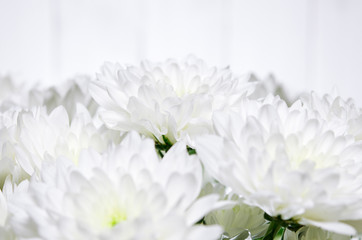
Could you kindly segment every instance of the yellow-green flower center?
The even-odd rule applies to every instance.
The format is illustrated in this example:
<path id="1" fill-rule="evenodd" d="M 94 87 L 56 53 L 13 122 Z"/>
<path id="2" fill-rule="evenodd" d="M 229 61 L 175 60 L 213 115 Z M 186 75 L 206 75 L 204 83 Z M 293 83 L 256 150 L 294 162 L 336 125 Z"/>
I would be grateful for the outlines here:
<path id="1" fill-rule="evenodd" d="M 126 214 L 120 211 L 116 211 L 110 215 L 109 218 L 108 226 L 111 227 L 113 227 L 119 223 L 124 221 L 128 219 L 127 218 Z"/>

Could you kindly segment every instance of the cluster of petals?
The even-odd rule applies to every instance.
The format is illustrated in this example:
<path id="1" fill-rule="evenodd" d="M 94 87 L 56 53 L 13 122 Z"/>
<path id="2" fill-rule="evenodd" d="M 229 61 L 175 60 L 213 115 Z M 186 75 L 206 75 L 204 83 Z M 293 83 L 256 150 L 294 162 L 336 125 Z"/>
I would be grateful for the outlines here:
<path id="1" fill-rule="evenodd" d="M 303 104 L 309 111 L 314 113 L 317 117 L 323 119 L 328 126 L 331 128 L 339 135 L 348 134 L 354 136 L 358 140 L 362 140 L 362 109 L 358 107 L 355 103 L 353 99 L 348 99 L 346 100 L 341 97 L 337 95 L 326 94 L 322 97 L 318 96 L 315 92 L 310 94 L 306 94 L 301 97 L 301 100 Z"/>
<path id="2" fill-rule="evenodd" d="M 249 95 L 253 93 L 256 84 L 240 77 L 234 76 L 229 68 L 220 69 L 213 67 L 209 67 L 201 60 L 194 57 L 190 57 L 181 62 L 171 59 L 161 63 L 143 62 L 139 67 L 108 63 L 103 66 L 102 71 L 90 87 L 91 95 L 103 110 L 100 114 L 102 119 L 109 128 L 125 131 L 135 130 L 164 144 L 166 139 L 172 143 L 182 140 L 186 141 L 192 146 L 194 136 L 212 131 L 211 119 L 213 111 L 235 107 L 241 95 Z"/>
<path id="3" fill-rule="evenodd" d="M 83 239 L 88 240 L 105 239 L 109 240 L 115 239 L 217 239 L 222 232 L 222 227 L 215 225 L 211 226 L 195 225 L 203 216 L 212 210 L 230 204 L 226 202 L 218 202 L 219 196 L 211 194 L 198 199 L 202 184 L 202 169 L 197 157 L 188 155 L 185 144 L 180 143 L 171 148 L 161 161 L 157 154 L 152 140 L 142 138 L 136 133 L 131 132 L 119 145 L 110 147 L 106 153 L 100 154 L 92 150 L 83 151 L 77 165 L 60 157 L 56 162 L 49 163 L 42 168 L 41 179 L 37 181 L 31 181 L 27 192 L 21 192 L 9 203 L 10 223 L 16 235 L 23 239 Z"/>
<path id="4" fill-rule="evenodd" d="M 272 76 L 260 82 L 254 75 L 235 76 L 229 68 L 210 67 L 200 59 L 191 56 L 181 61 L 171 59 L 161 62 L 144 61 L 138 66 L 105 63 L 96 77 L 78 76 L 63 84 L 42 89 L 35 86 L 16 85 L 9 76 L 0 76 L 0 240 L 98 240 L 135 239 L 198 240 L 261 239 L 269 233 L 274 223 L 293 223 L 294 229 L 283 224 L 283 240 L 348 240 L 362 233 L 362 110 L 350 99 L 346 100 L 337 95 L 304 94 L 291 104 L 281 86 L 277 84 Z"/>
<path id="5" fill-rule="evenodd" d="M 54 161 L 57 157 L 62 156 L 67 157 L 77 163 L 81 150 L 91 148 L 99 152 L 104 152 L 110 142 L 119 142 L 119 134 L 107 129 L 103 126 L 95 123 L 88 111 L 83 105 L 77 104 L 76 111 L 74 118 L 70 119 L 66 110 L 63 106 L 59 106 L 53 110 L 48 114 L 45 107 L 35 107 L 30 110 L 20 109 L 10 109 L 0 115 L 0 124 L 1 128 L 0 133 L 0 162 L 1 166 L 0 173 L 0 188 L 8 175 L 12 177 L 14 183 L 20 183 L 22 180 L 27 179 L 34 175 L 38 175 L 44 161 Z"/>
<path id="6" fill-rule="evenodd" d="M 301 225 L 313 226 L 344 235 L 356 235 L 356 228 L 347 221 L 360 221 L 362 217 L 362 144 L 354 136 L 331 127 L 327 119 L 318 116 L 300 101 L 296 101 L 292 106 L 288 107 L 286 103 L 277 97 L 270 96 L 260 100 L 244 99 L 238 112 L 221 112 L 215 113 L 213 121 L 216 134 L 200 136 L 196 141 L 196 151 L 210 174 L 244 198 L 244 202 L 252 206 L 257 206 L 273 217 L 279 217 L 285 220 L 293 220 Z"/>

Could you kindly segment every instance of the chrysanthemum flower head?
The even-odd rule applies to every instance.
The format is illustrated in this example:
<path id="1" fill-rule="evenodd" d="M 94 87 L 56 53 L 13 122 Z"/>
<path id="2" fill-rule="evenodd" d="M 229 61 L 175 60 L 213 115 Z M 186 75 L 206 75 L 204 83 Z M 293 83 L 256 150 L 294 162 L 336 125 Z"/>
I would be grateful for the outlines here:
<path id="1" fill-rule="evenodd" d="M 29 174 L 25 172 L 16 159 L 16 145 L 19 139 L 18 136 L 17 120 L 21 109 L 17 108 L 16 110 L 12 108 L 4 112 L 0 113 L 0 175 L 0 189 L 2 189 L 6 178 L 11 175 L 11 178 L 14 183 L 19 183 L 23 180 L 29 178 Z"/>
<path id="2" fill-rule="evenodd" d="M 327 120 L 319 118 L 299 101 L 289 107 L 283 100 L 270 96 L 263 100 L 256 101 L 245 99 L 238 113 L 230 113 L 220 112 L 214 115 L 214 126 L 217 134 L 201 136 L 197 141 L 196 150 L 202 161 L 210 173 L 219 181 L 243 196 L 247 204 L 259 207 L 272 217 L 276 219 L 287 220 L 303 225 L 311 225 L 341 234 L 352 235 L 356 233 L 354 228 L 342 221 L 362 219 L 362 144 L 351 135 L 343 134 L 330 128 Z"/>
<path id="3" fill-rule="evenodd" d="M 12 207 L 10 212 L 14 213 L 11 218 L 12 225 L 17 235 L 25 238 L 58 239 L 189 239 L 217 239 L 222 232 L 221 226 L 209 226 L 195 225 L 202 217 L 210 211 L 225 204 L 218 201 L 218 195 L 210 195 L 197 199 L 201 189 L 202 173 L 200 162 L 193 156 L 188 155 L 185 145 L 181 143 L 174 146 L 164 157 L 161 161 L 156 153 L 153 140 L 147 139 L 142 139 L 138 134 L 130 133 L 119 146 L 110 148 L 107 153 L 102 155 L 92 150 L 85 150 L 82 154 L 78 165 L 67 164 L 66 160 L 58 159 L 57 166 L 51 165 L 42 169 L 42 178 L 40 182 L 34 181 L 30 184 L 29 192 L 18 196 Z"/>
<path id="4" fill-rule="evenodd" d="M 0 151 L 0 162 L 2 166 L 0 170 L 0 188 L 7 176 L 11 175 L 16 184 L 35 174 L 39 174 L 43 161 L 54 161 L 57 157 L 62 156 L 67 157 L 77 163 L 81 149 L 91 148 L 99 152 L 105 151 L 109 143 L 119 141 L 119 133 L 114 132 L 101 126 L 96 127 L 88 111 L 84 106 L 77 104 L 77 109 L 74 117 L 69 119 L 68 114 L 64 107 L 60 106 L 56 108 L 48 114 L 45 108 L 34 108 L 30 110 L 11 109 L 1 115 L 0 143 L 2 147 Z"/>
<path id="5" fill-rule="evenodd" d="M 88 90 L 89 84 L 91 81 L 91 77 L 86 75 L 78 75 L 61 84 L 43 89 L 41 89 L 38 87 L 33 88 L 29 91 L 28 96 L 29 100 L 26 102 L 29 104 L 23 107 L 34 107 L 45 106 L 48 113 L 49 113 L 56 108 L 61 105 L 65 108 L 68 114 L 71 119 L 76 115 L 77 111 L 77 105 L 80 104 L 86 107 L 89 112 L 91 116 L 94 116 L 98 107 L 91 97 Z"/>
<path id="6" fill-rule="evenodd" d="M 348 99 L 346 100 L 341 97 L 337 95 L 327 94 L 322 97 L 318 96 L 315 92 L 307 95 L 303 95 L 302 98 L 303 105 L 309 109 L 309 111 L 313 112 L 320 118 L 324 120 L 327 125 L 332 129 L 340 135 L 344 134 L 348 134 L 354 136 L 358 140 L 362 140 L 362 110 L 355 103 L 353 99 Z"/>
<path id="7" fill-rule="evenodd" d="M 8 176 L 5 181 L 3 188 L 0 191 L 0 239 L 12 240 L 16 240 L 18 238 L 17 237 L 9 223 L 9 219 L 8 202 L 12 201 L 15 194 L 18 194 L 27 191 L 29 182 L 25 180 L 18 185 L 16 183 L 15 185 L 13 180 L 11 180 L 11 176 Z"/>
<path id="8" fill-rule="evenodd" d="M 243 94 L 248 95 L 253 91 L 255 84 L 245 81 L 233 75 L 229 68 L 220 69 L 208 67 L 203 61 L 194 57 L 189 57 L 183 62 L 178 62 L 174 60 L 168 60 L 161 63 L 143 62 L 140 67 L 108 63 L 103 66 L 101 73 L 97 75 L 98 80 L 93 83 L 90 88 L 91 94 L 94 99 L 103 109 L 101 116 L 106 125 L 111 128 L 126 131 L 134 130 L 145 135 L 153 138 L 162 144 L 168 141 L 172 144 L 180 140 L 186 140 L 191 146 L 193 137 L 212 130 L 211 117 L 213 111 L 226 108 L 232 108 Z"/>

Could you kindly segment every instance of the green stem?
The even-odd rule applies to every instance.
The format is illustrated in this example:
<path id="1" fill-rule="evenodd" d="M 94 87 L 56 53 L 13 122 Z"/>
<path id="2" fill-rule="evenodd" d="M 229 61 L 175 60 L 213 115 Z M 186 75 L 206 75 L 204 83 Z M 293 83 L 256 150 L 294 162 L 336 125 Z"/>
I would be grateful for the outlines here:
<path id="1" fill-rule="evenodd" d="M 168 146 L 168 149 L 167 150 L 173 145 L 171 141 L 164 135 L 162 135 L 162 138 L 166 146 Z"/>
<path id="2" fill-rule="evenodd" d="M 171 141 L 164 135 L 162 135 L 162 137 L 163 143 L 162 143 L 155 137 L 154 136 L 155 142 L 155 147 L 160 157 L 163 158 L 164 156 L 172 146 L 173 145 Z M 189 155 L 193 155 L 196 154 L 196 150 L 188 146 L 186 147 Z"/>
<path id="3" fill-rule="evenodd" d="M 275 221 L 271 221 L 268 228 L 266 233 L 262 240 L 282 240 L 283 238 L 284 233 L 285 229 L 279 222 Z"/>
<path id="4" fill-rule="evenodd" d="M 295 232 L 303 226 L 299 224 L 294 220 L 292 219 L 284 220 L 280 217 L 282 216 L 273 217 L 269 216 L 266 212 L 264 216 L 265 219 L 270 222 L 269 225 L 268 229 L 264 237 L 259 240 L 283 240 L 284 234 L 286 230 L 287 229 L 288 229 Z"/>
<path id="5" fill-rule="evenodd" d="M 163 158 L 164 154 L 172 147 L 172 143 L 171 142 L 167 137 L 163 135 L 162 138 L 162 139 L 164 143 L 161 143 L 155 136 L 155 146 L 157 151 L 161 158 Z"/>

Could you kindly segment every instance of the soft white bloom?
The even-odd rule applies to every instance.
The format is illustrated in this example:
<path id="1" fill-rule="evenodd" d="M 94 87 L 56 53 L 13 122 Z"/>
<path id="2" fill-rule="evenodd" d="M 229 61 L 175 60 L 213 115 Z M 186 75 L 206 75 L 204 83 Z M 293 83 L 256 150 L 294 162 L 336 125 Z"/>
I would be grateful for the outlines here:
<path id="1" fill-rule="evenodd" d="M 0 142 L 1 146 L 0 153 L 0 163 L 2 167 L 0 170 L 0 187 L 7 176 L 11 175 L 14 182 L 18 183 L 34 174 L 38 174 L 44 161 L 49 161 L 54 160 L 60 156 L 65 156 L 77 163 L 81 150 L 91 148 L 99 152 L 103 152 L 107 147 L 109 143 L 119 141 L 119 133 L 107 129 L 103 126 L 96 127 L 87 109 L 78 103 L 74 119 L 69 119 L 67 112 L 63 106 L 57 107 L 48 115 L 45 108 L 34 108 L 30 110 L 11 109 L 1 115 L 0 128 Z"/>
<path id="2" fill-rule="evenodd" d="M 10 175 L 5 181 L 4 185 L 1 191 L 0 192 L 0 239 L 5 240 L 13 240 L 17 239 L 17 238 L 10 225 L 9 221 L 8 202 L 12 201 L 13 199 L 14 194 L 23 193 L 21 192 L 26 192 L 28 188 L 28 181 L 24 181 L 17 185 L 12 182 Z"/>
<path id="3" fill-rule="evenodd" d="M 76 113 L 76 108 L 77 104 L 85 105 L 92 117 L 97 113 L 98 106 L 91 97 L 88 89 L 91 77 L 84 75 L 77 76 L 63 83 L 56 86 L 47 87 L 45 88 L 38 85 L 31 85 L 29 86 L 25 84 L 21 85 L 14 82 L 10 76 L 0 76 L 0 111 L 6 111 L 15 108 L 31 109 L 37 107 L 46 107 L 48 113 L 49 113 L 58 106 L 63 105 L 72 119 Z"/>
<path id="4" fill-rule="evenodd" d="M 326 94 L 321 98 L 315 93 L 311 93 L 302 97 L 302 101 L 305 107 L 309 108 L 309 111 L 313 111 L 318 117 L 323 119 L 329 126 L 334 131 L 339 135 L 348 134 L 355 136 L 356 140 L 362 140 L 362 109 L 355 105 L 354 99 L 349 99 L 345 100 L 339 96 L 337 96 Z"/>
<path id="5" fill-rule="evenodd" d="M 68 113 L 70 118 L 73 118 L 76 113 L 77 109 L 76 108 L 77 104 L 81 104 L 85 106 L 88 110 L 92 117 L 94 116 L 98 107 L 91 97 L 88 90 L 89 84 L 91 80 L 91 77 L 84 75 L 79 75 L 59 85 L 50 87 L 44 89 L 34 88 L 29 91 L 29 99 L 27 107 L 34 107 L 45 106 L 48 113 L 60 105 L 64 106 Z"/>
<path id="6" fill-rule="evenodd" d="M 218 202 L 218 195 L 210 195 L 197 199 L 200 192 L 202 181 L 202 171 L 200 163 L 195 155 L 191 156 L 187 153 L 185 144 L 180 143 L 171 148 L 161 161 L 156 154 L 154 143 L 151 139 L 142 139 L 137 133 L 131 133 L 116 147 L 110 148 L 106 154 L 101 155 L 91 150 L 85 150 L 80 157 L 78 165 L 67 163 L 65 159 L 59 159 L 56 166 L 52 164 L 43 167 L 41 180 L 31 182 L 28 193 L 19 194 L 11 206 L 11 222 L 16 234 L 24 239 L 36 238 L 45 239 L 93 240 L 132 239 L 166 239 L 179 240 L 217 239 L 222 232 L 222 228 L 218 226 L 193 225 L 206 214 L 216 208 L 223 206 L 226 202 Z"/>
<path id="7" fill-rule="evenodd" d="M 223 209 L 219 209 L 212 212 L 205 216 L 204 221 L 206 225 L 213 224 L 217 224 L 223 227 L 224 233 L 232 238 L 237 235 L 246 230 L 249 231 L 252 237 L 255 238 L 263 236 L 265 233 L 268 227 L 264 218 L 264 212 L 260 208 L 247 205 L 242 200 L 238 195 L 232 193 L 227 193 L 225 187 L 220 184 L 214 183 L 215 184 L 208 183 L 203 189 L 202 193 L 217 193 L 220 195 L 221 199 L 234 201 L 236 205 L 231 208 Z"/>
<path id="8" fill-rule="evenodd" d="M 252 82 L 256 83 L 255 90 L 249 97 L 251 99 L 257 99 L 264 98 L 270 94 L 280 96 L 285 102 L 289 103 L 292 97 L 288 94 L 280 83 L 276 81 L 275 77 L 271 74 L 267 76 L 267 77 L 263 79 L 259 79 L 255 74 L 250 74 L 249 79 L 250 82 Z"/>
<path id="9" fill-rule="evenodd" d="M 14 183 L 19 183 L 25 179 L 29 178 L 29 174 L 27 174 L 19 164 L 17 160 L 17 156 L 15 148 L 19 141 L 17 123 L 18 116 L 21 109 L 16 109 L 10 108 L 12 109 L 5 111 L 7 112 L 0 113 L 0 175 L 0 189 L 2 189 L 6 178 L 11 175 L 11 178 Z"/>
<path id="10" fill-rule="evenodd" d="M 247 204 L 259 207 L 272 217 L 280 217 L 285 220 L 291 219 L 303 225 L 311 225 L 341 234 L 352 235 L 356 233 L 355 228 L 341 221 L 362 219 L 362 144 L 346 133 L 342 134 L 330 128 L 327 121 L 319 118 L 299 101 L 288 107 L 286 103 L 280 99 L 270 96 L 264 100 L 256 101 L 245 99 L 238 113 L 228 112 L 219 112 L 214 115 L 214 125 L 217 135 L 206 135 L 197 139 L 196 150 L 207 170 L 219 181 L 244 197 Z"/>
<path id="11" fill-rule="evenodd" d="M 251 83 L 234 76 L 229 68 L 218 69 L 209 67 L 201 60 L 190 56 L 185 62 L 179 62 L 172 60 L 168 60 L 162 63 L 153 63 L 146 61 L 139 67 L 107 63 L 102 67 L 102 73 L 97 75 L 98 80 L 90 86 L 91 95 L 103 109 L 101 117 L 109 128 L 125 131 L 133 130 L 155 139 L 161 143 L 167 143 L 165 137 L 172 143 L 185 139 L 191 146 L 193 137 L 203 133 L 212 132 L 211 115 L 216 110 L 235 107 L 238 99 L 243 95 L 248 95 L 253 92 L 255 83 Z"/>

